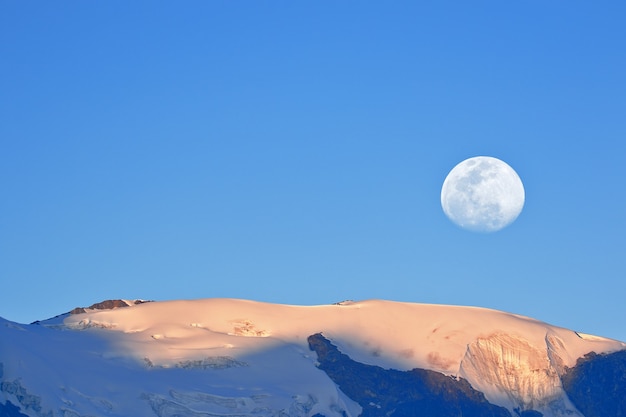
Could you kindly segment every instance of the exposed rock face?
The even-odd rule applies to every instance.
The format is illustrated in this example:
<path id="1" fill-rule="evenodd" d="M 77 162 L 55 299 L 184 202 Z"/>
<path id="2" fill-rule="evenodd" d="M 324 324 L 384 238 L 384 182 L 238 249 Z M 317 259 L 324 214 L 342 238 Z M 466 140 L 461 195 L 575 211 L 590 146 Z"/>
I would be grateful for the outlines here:
<path id="1" fill-rule="evenodd" d="M 12 381 L 0 381 L 0 392 L 6 393 L 15 397 L 24 411 L 30 410 L 38 414 L 42 413 L 41 398 L 28 392 L 28 390 L 23 386 L 19 380 Z M 0 416 L 4 416 L 6 411 L 6 415 L 10 416 L 14 415 L 17 416 L 24 415 L 19 413 L 20 409 L 15 406 L 9 401 L 4 405 L 0 405 Z"/>
<path id="2" fill-rule="evenodd" d="M 386 416 L 391 415 L 406 417 L 454 416 L 475 417 L 511 417 L 507 409 L 489 403 L 481 393 L 473 389 L 465 379 L 455 379 L 434 371 L 419 369 L 408 371 L 389 370 L 376 366 L 368 365 L 353 361 L 350 357 L 342 353 L 328 340 L 319 333 L 308 337 L 309 348 L 317 353 L 320 368 L 335 382 L 344 393 L 363 408 L 362 417 Z"/>
<path id="3" fill-rule="evenodd" d="M 626 350 L 608 354 L 599 355 L 592 353 L 580 359 L 575 367 L 567 370 L 562 378 L 564 388 L 571 400 L 586 417 L 626 417 Z"/>
<path id="4" fill-rule="evenodd" d="M 77 307 L 70 311 L 70 314 L 81 314 L 87 312 L 87 310 L 105 310 L 123 307 L 127 307 L 133 305 L 141 304 L 149 301 L 140 300 L 128 301 L 119 299 L 115 300 L 106 300 L 92 305 L 88 307 Z"/>
<path id="5" fill-rule="evenodd" d="M 8 401 L 4 404 L 0 403 L 0 416 L 3 417 L 28 417 L 27 415 L 23 414 L 19 411 L 20 409 L 14 405 L 9 401 Z"/>

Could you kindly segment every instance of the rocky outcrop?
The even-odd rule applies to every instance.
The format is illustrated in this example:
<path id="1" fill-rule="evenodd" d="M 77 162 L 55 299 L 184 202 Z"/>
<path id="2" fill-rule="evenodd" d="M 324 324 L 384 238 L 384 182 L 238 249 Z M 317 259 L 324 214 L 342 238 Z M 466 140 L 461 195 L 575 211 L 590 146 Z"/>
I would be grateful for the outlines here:
<path id="1" fill-rule="evenodd" d="M 19 408 L 11 403 L 12 402 L 8 401 L 4 404 L 0 403 L 0 416 L 3 417 L 29 417 L 26 415 L 21 413 Z"/>
<path id="2" fill-rule="evenodd" d="M 86 312 L 89 310 L 107 310 L 117 308 L 130 306 L 144 303 L 149 301 L 140 300 L 128 301 L 118 299 L 116 300 L 106 300 L 92 305 L 88 307 L 76 307 L 68 313 L 73 314 L 81 314 Z"/>
<path id="3" fill-rule="evenodd" d="M 17 416 L 22 414 L 14 414 L 20 410 L 27 411 L 31 410 L 39 415 L 44 415 L 48 417 L 49 413 L 44 413 L 41 404 L 41 399 L 39 396 L 32 394 L 22 385 L 20 380 L 17 379 L 12 381 L 4 381 L 0 382 L 0 392 L 4 393 L 11 397 L 15 398 L 18 402 L 21 408 L 16 408 L 9 400 L 0 410 L 7 410 Z M 4 416 L 4 414 L 0 414 L 0 416 Z"/>
<path id="4" fill-rule="evenodd" d="M 449 416 L 480 417 L 512 417 L 508 410 L 490 403 L 486 400 L 483 394 L 473 389 L 466 380 L 453 378 L 434 371 L 419 369 L 408 371 L 400 371 L 356 362 L 342 352 L 320 333 L 308 337 L 309 348 L 317 353 L 319 363 L 318 368 L 324 371 L 348 397 L 357 402 L 363 409 L 362 417 L 394 416 L 411 417 L 423 417 L 432 416 L 445 417 Z"/>
<path id="5" fill-rule="evenodd" d="M 579 359 L 575 367 L 568 369 L 562 378 L 564 388 L 571 400 L 586 417 L 626 417 L 626 350 L 608 354 L 600 354 L 590 353 L 583 358 Z"/>

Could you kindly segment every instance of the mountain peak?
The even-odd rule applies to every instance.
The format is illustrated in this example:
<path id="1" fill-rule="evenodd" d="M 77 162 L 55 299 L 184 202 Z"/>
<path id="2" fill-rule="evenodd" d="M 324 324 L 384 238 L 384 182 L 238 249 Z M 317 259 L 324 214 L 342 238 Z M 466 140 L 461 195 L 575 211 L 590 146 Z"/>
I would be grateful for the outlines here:
<path id="1" fill-rule="evenodd" d="M 97 310 L 109 310 L 117 308 L 121 308 L 146 303 L 152 301 L 139 299 L 133 300 L 113 299 L 115 300 L 106 300 L 93 304 L 88 307 L 77 307 L 70 311 L 69 314 L 81 314 Z"/>
<path id="2" fill-rule="evenodd" d="M 592 352 L 600 356 L 626 350 L 623 342 L 578 333 L 523 316 L 484 308 L 411 303 L 380 300 L 352 301 L 316 306 L 300 306 L 266 303 L 249 300 L 218 298 L 148 302 L 140 300 L 107 300 L 35 325 L 0 325 L 0 417 L 10 402 L 27 415 L 158 416 L 238 415 L 312 417 L 319 414 L 328 417 L 381 416 L 395 409 L 396 402 L 409 397 L 402 392 L 404 384 L 395 385 L 393 397 L 383 390 L 394 381 L 410 381 L 412 403 L 398 404 L 399 417 L 421 415 L 409 412 L 427 398 L 429 410 L 450 410 L 438 417 L 459 414 L 484 417 L 470 410 L 487 410 L 494 415 L 561 417 L 588 417 L 570 400 L 563 384 L 563 374 L 578 366 L 578 360 Z M 577 377 L 586 373 L 572 374 L 570 386 L 585 394 L 588 386 L 579 387 Z M 617 386 L 616 399 L 626 383 L 612 378 L 605 385 Z M 322 348 L 333 354 L 336 361 L 327 361 Z M 28 408 L 39 397 L 38 412 Z"/>

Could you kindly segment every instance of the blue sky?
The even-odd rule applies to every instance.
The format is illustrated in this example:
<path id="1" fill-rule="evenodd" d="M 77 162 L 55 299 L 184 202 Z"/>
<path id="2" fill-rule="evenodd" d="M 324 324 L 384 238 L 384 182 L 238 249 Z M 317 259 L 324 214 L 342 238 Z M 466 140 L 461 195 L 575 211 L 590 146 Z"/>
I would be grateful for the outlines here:
<path id="1" fill-rule="evenodd" d="M 625 340 L 626 214 L 626 4 L 617 1 L 592 4 L 585 2 L 281 2 L 222 1 L 156 2 L 3 2 L 0 6 L 0 316 L 23 323 L 41 319 L 108 298 L 179 299 L 226 297 L 305 305 L 378 298 L 402 301 L 483 306 L 522 314 L 579 331 Z M 440 206 L 440 188 L 448 172 L 462 160 L 475 155 L 496 156 L 514 167 L 524 183 L 527 203 L 518 219 L 508 228 L 494 234 L 478 234 L 459 229 L 446 218 Z"/>

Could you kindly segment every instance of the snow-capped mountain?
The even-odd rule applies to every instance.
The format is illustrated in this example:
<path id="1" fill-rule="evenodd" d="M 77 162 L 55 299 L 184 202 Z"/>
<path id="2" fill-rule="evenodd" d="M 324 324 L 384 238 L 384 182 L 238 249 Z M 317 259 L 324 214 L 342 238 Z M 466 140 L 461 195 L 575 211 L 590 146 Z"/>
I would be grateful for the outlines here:
<path id="1" fill-rule="evenodd" d="M 375 300 L 319 306 L 292 306 L 231 299 L 204 299 L 189 301 L 144 302 L 140 300 L 107 302 L 28 325 L 0 320 L 0 416 L 195 416 L 423 416 L 579 416 L 611 415 L 599 410 L 626 410 L 626 343 L 579 333 L 522 316 L 483 308 L 405 303 Z"/>

